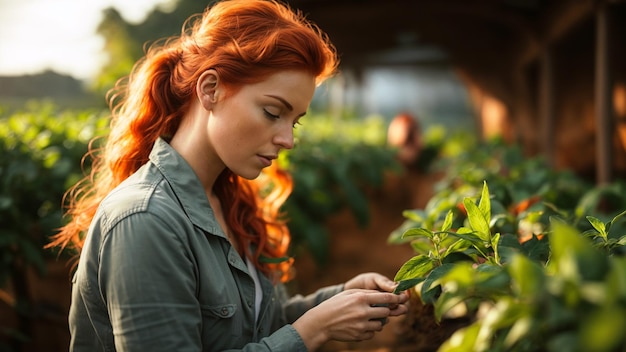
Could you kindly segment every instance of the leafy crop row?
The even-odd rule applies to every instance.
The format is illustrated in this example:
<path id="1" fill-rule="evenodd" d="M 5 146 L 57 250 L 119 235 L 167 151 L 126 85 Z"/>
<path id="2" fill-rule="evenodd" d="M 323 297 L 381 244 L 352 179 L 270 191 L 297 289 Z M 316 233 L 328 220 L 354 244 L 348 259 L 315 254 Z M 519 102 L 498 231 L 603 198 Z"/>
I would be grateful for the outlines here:
<path id="1" fill-rule="evenodd" d="M 458 330 L 440 346 L 439 351 L 622 351 L 626 346 L 626 233 L 622 218 L 626 212 L 626 193 L 622 182 L 595 187 L 567 172 L 550 170 L 539 158 L 524 159 L 518 149 L 497 142 L 473 147 L 449 160 L 446 176 L 439 185 L 438 191 L 425 208 L 405 211 L 407 221 L 390 235 L 390 243 L 401 243 L 409 241 L 416 254 L 399 269 L 395 279 L 402 282 L 397 290 L 414 289 L 422 303 L 434 306 L 434 318 L 439 322 L 454 311 L 463 313 L 471 318 L 472 324 Z"/>

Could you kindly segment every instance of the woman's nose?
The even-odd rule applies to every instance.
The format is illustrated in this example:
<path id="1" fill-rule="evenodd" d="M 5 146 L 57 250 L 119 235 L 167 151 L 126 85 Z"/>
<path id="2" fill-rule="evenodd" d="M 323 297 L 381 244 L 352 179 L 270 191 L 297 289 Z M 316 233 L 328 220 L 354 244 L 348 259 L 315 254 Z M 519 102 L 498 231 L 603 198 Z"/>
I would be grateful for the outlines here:
<path id="1" fill-rule="evenodd" d="M 293 126 L 289 125 L 289 126 L 279 129 L 281 130 L 275 135 L 274 139 L 274 143 L 285 149 L 293 149 L 294 143 Z"/>

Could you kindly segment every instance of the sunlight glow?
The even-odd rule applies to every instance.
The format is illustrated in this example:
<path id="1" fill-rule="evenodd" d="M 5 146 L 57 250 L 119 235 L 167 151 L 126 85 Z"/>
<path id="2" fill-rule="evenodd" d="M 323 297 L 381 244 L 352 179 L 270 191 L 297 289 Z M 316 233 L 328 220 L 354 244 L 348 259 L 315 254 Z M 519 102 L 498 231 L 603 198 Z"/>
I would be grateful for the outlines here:
<path id="1" fill-rule="evenodd" d="M 482 118 L 483 136 L 487 138 L 500 136 L 504 136 L 506 134 L 507 122 L 507 110 L 503 103 L 497 99 L 487 95 L 485 95 L 482 100 L 480 111 L 480 114 Z"/>
<path id="2" fill-rule="evenodd" d="M 622 83 L 616 85 L 614 89 L 613 96 L 613 102 L 617 128 L 618 136 L 623 147 L 626 151 L 626 84 Z"/>
<path id="3" fill-rule="evenodd" d="M 614 89 L 613 96 L 614 107 L 615 113 L 617 118 L 621 120 L 626 119 L 626 83 L 619 83 L 621 84 L 616 84 Z"/>
<path id="4" fill-rule="evenodd" d="M 89 79 L 95 75 L 105 60 L 102 52 L 103 42 L 96 34 L 96 29 L 102 18 L 102 10 L 109 7 L 116 7 L 128 22 L 138 22 L 143 20 L 148 12 L 157 6 L 171 3 L 171 0 L 91 0 L 87 1 L 75 0 L 22 0 L 18 1 L 8 0 L 0 0 L 0 75 L 10 76 L 37 73 L 47 70 L 54 70 L 60 73 L 74 76 L 80 79 Z"/>

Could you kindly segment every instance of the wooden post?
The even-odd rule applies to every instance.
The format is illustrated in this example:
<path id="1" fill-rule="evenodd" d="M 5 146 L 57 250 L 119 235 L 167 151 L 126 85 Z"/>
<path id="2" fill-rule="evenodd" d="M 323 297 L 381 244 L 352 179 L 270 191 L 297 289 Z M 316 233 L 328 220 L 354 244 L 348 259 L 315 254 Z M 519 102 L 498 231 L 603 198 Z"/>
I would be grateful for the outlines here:
<path id="1" fill-rule="evenodd" d="M 611 96 L 610 61 L 609 52 L 609 16 L 606 2 L 601 2 L 598 7 L 596 15 L 596 52 L 595 75 L 595 104 L 597 128 L 596 143 L 596 183 L 600 185 L 612 182 L 612 169 L 613 158 L 612 154 L 613 134 L 613 126 Z"/>
<path id="2" fill-rule="evenodd" d="M 541 126 L 542 148 L 548 164 L 551 168 L 555 166 L 555 139 L 556 137 L 554 129 L 555 122 L 554 103 L 554 79 L 552 54 L 550 49 L 547 46 L 541 56 L 540 63 L 541 67 L 540 71 L 539 86 L 538 109 Z"/>

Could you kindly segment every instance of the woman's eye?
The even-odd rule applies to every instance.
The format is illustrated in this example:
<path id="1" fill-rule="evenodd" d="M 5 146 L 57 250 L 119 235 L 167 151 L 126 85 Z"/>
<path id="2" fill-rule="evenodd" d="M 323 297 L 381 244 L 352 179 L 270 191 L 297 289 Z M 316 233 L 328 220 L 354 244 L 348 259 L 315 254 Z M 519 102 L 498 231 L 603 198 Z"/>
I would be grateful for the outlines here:
<path id="1" fill-rule="evenodd" d="M 263 109 L 264 112 L 267 117 L 273 119 L 278 119 L 279 117 L 279 115 L 275 115 L 271 113 L 265 109 Z"/>
<path id="2" fill-rule="evenodd" d="M 298 121 L 297 121 L 293 123 L 293 127 L 294 129 L 297 128 L 298 125 L 303 125 Z"/>

